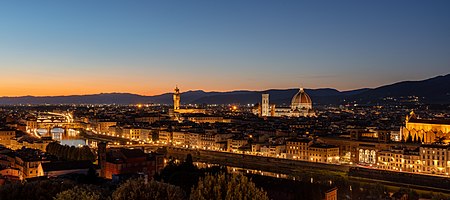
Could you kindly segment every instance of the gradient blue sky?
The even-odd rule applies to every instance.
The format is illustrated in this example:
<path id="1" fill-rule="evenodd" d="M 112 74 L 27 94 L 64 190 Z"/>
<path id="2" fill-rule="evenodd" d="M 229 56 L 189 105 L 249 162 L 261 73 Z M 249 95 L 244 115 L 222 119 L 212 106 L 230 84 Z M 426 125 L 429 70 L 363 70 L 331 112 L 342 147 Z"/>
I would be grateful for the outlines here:
<path id="1" fill-rule="evenodd" d="M 85 0 L 43 1 L 14 1 L 0 1 L 0 96 L 81 94 L 105 92 L 128 92 L 148 95 L 170 92 L 177 83 L 182 90 L 199 89 L 221 91 L 240 89 L 260 90 L 272 88 L 290 88 L 302 86 L 308 88 L 332 87 L 342 90 L 377 86 L 403 80 L 418 80 L 450 73 L 450 1 L 287 1 L 246 0 L 242 1 L 183 0 L 145 1 L 91 1 Z"/>

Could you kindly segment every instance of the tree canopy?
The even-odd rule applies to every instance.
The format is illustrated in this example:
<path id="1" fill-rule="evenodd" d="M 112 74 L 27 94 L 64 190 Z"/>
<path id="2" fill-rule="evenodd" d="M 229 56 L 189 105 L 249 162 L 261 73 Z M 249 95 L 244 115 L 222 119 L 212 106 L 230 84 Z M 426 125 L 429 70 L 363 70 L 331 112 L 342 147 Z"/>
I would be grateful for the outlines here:
<path id="1" fill-rule="evenodd" d="M 89 187 L 85 186 L 77 186 L 68 190 L 61 192 L 56 195 L 55 200 L 98 200 L 103 199 L 100 190 L 90 185 Z"/>
<path id="2" fill-rule="evenodd" d="M 8 184 L 0 187 L 0 199 L 4 200 L 11 199 L 25 199 L 46 200 L 51 200 L 59 193 L 71 188 L 76 184 L 72 182 L 67 180 L 61 180 L 55 179 L 57 180 L 47 180 L 31 182 L 12 184 Z"/>
<path id="3" fill-rule="evenodd" d="M 220 173 L 216 175 L 208 175 L 200 179 L 197 186 L 192 189 L 190 199 L 193 200 L 207 200 L 211 199 L 222 200 L 243 200 L 252 199 L 267 200 L 269 199 L 266 192 L 259 188 L 249 179 L 243 175 L 239 174 L 230 174 Z"/>
<path id="4" fill-rule="evenodd" d="M 114 192 L 112 196 L 112 200 L 168 200 L 166 199 L 175 200 L 180 200 L 185 199 L 185 194 L 183 190 L 179 187 L 164 183 L 155 181 L 150 181 L 146 183 L 143 178 L 137 179 L 131 179 L 120 185 Z"/>
<path id="5" fill-rule="evenodd" d="M 92 152 L 88 146 L 78 147 L 63 145 L 62 145 L 57 142 L 53 142 L 48 144 L 46 148 L 46 152 L 52 155 L 56 156 L 60 159 L 67 160 L 86 160 L 95 161 L 96 157 L 94 153 Z"/>

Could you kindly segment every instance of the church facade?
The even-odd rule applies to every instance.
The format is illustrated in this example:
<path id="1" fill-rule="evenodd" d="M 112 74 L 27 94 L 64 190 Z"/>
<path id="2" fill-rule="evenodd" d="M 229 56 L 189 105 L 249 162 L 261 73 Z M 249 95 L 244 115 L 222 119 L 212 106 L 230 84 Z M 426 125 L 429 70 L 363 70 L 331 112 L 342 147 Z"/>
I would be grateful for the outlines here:
<path id="1" fill-rule="evenodd" d="M 401 140 L 407 142 L 414 142 L 427 144 L 434 143 L 450 143 L 450 120 L 425 119 L 418 118 L 412 111 L 409 116 L 406 116 L 405 125 L 401 127 L 400 132 Z"/>

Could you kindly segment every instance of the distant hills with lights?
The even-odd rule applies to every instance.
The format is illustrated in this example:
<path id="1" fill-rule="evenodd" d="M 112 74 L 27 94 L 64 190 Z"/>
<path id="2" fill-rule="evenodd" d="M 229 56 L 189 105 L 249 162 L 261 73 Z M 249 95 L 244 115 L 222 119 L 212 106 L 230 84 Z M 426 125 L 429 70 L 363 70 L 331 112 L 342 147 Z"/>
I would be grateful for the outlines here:
<path id="1" fill-rule="evenodd" d="M 450 104 L 450 74 L 440 76 L 420 81 L 404 81 L 375 88 L 367 88 L 348 91 L 339 91 L 335 89 L 328 88 L 316 89 L 305 89 L 305 92 L 309 94 L 315 105 L 323 105 L 332 104 L 336 105 L 351 104 L 376 105 L 391 104 L 415 104 L 419 103 L 430 104 Z M 152 96 L 148 96 L 126 93 L 101 93 L 103 94 L 59 96 L 52 96 L 38 97 L 34 96 L 12 97 L 0 97 L 0 105 L 36 104 L 136 104 L 143 103 L 172 104 L 172 93 L 168 93 Z M 260 102 L 262 93 L 269 93 L 271 103 L 275 103 L 281 105 L 289 105 L 292 97 L 298 92 L 298 88 L 293 89 L 273 89 L 262 91 L 240 91 L 220 92 L 188 91 L 181 94 L 181 104 L 254 104 Z"/>

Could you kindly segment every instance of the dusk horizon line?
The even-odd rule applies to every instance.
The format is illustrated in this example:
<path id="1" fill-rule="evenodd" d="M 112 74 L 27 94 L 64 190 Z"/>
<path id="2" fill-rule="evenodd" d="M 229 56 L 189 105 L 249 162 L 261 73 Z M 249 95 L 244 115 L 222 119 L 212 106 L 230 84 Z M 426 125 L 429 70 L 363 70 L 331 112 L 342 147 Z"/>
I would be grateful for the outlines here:
<path id="1" fill-rule="evenodd" d="M 168 92 L 156 94 L 143 94 L 139 93 L 114 91 L 115 92 L 103 92 L 93 93 L 79 94 L 57 95 L 32 95 L 10 96 L 0 96 L 0 98 L 10 98 L 33 97 L 58 97 L 79 96 L 97 95 L 102 94 L 129 94 L 149 97 L 154 96 L 158 96 L 167 94 L 171 94 L 174 92 Z M 390 83 L 386 83 L 375 87 L 364 87 L 352 89 L 344 90 L 340 90 L 336 88 L 330 87 L 318 87 L 314 88 L 302 87 L 303 88 L 308 90 L 331 89 L 337 90 L 339 92 L 346 92 L 365 89 L 374 89 L 385 86 L 405 82 L 418 82 L 427 80 L 439 77 L 448 76 L 450 75 L 450 73 L 445 74 L 437 75 L 431 77 L 418 80 L 401 80 L 394 82 Z M 198 91 L 209 92 L 221 92 L 219 93 L 234 92 L 244 91 L 253 92 L 261 92 L 271 90 L 283 90 L 298 89 L 301 87 L 280 88 L 259 89 L 259 90 L 244 89 L 224 90 L 225 91 L 213 90 L 194 89 L 190 89 L 183 91 L 182 87 L 179 87 L 182 91 L 181 94 L 188 92 Z M 180 84 L 175 84 L 174 87 L 178 87 Z"/>

